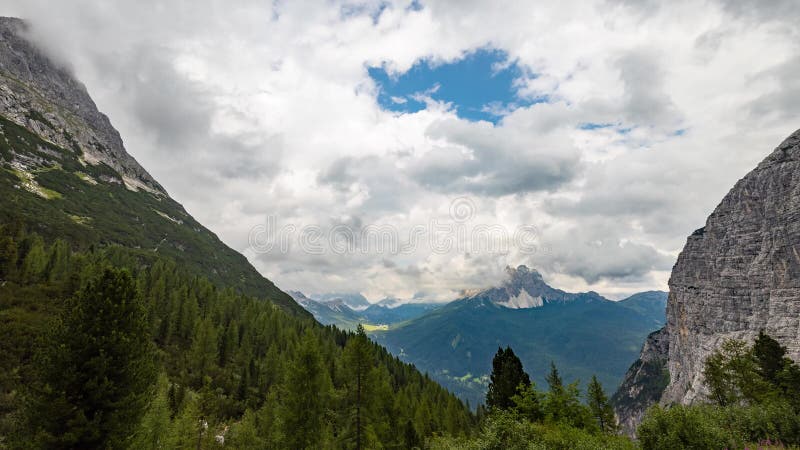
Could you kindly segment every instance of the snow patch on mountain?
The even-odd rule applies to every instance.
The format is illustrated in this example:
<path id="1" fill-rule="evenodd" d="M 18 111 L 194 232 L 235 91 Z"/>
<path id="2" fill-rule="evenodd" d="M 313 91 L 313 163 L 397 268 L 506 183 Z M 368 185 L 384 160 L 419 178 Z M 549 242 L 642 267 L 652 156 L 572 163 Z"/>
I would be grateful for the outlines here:
<path id="1" fill-rule="evenodd" d="M 516 296 L 511 296 L 505 301 L 497 301 L 496 304 L 510 309 L 520 309 L 537 308 L 543 306 L 545 300 L 540 296 L 531 296 L 526 290 L 522 289 Z"/>

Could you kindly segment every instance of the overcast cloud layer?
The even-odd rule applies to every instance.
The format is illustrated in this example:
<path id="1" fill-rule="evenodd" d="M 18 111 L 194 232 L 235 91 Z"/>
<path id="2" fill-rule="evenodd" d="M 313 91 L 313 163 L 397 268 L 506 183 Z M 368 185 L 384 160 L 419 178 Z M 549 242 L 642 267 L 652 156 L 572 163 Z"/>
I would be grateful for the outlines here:
<path id="1" fill-rule="evenodd" d="M 612 297 L 647 289 L 665 289 L 669 271 L 685 241 L 733 185 L 800 124 L 800 38 L 795 20 L 800 14 L 797 1 L 642 2 L 626 1 L 495 2 L 439 1 L 422 2 L 242 1 L 77 1 L 9 0 L 0 5 L 0 14 L 28 18 L 35 38 L 71 67 L 122 135 L 128 149 L 185 208 L 282 288 L 307 292 L 362 291 L 373 301 L 388 296 L 442 300 L 454 298 L 462 290 L 496 284 L 506 265 L 528 264 L 541 270 L 552 285 L 571 291 L 592 289 Z M 381 109 L 368 67 L 382 66 L 399 75 L 424 58 L 444 65 L 482 47 L 501 50 L 526 71 L 517 84 L 520 97 L 548 101 L 506 111 L 497 125 L 458 118 L 455 105 L 437 102 L 421 93 L 426 109 L 402 115 Z M 432 252 L 429 245 L 403 252 L 308 253 L 293 245 L 288 253 L 252 251 L 248 239 L 253 229 L 274 216 L 279 224 L 357 229 L 390 224 L 407 237 L 418 226 L 452 219 L 452 202 L 470 210 L 462 226 L 499 225 L 511 231 L 527 226 L 536 226 L 535 253 L 514 248 L 502 253 L 460 248 Z"/>

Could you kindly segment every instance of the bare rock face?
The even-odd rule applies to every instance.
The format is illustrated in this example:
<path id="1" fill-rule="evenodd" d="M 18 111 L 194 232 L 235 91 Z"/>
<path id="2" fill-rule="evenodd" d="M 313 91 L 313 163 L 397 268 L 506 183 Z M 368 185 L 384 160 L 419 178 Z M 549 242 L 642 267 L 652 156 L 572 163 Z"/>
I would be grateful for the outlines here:
<path id="1" fill-rule="evenodd" d="M 100 112 L 82 84 L 73 78 L 69 72 L 52 61 L 25 38 L 26 24 L 21 19 L 0 17 L 0 114 L 35 132 L 44 138 L 63 148 L 81 150 L 85 163 L 92 164 L 104 163 L 120 174 L 121 180 L 129 189 L 136 190 L 142 189 L 157 195 L 166 195 L 165 191 L 139 163 L 125 151 L 121 137 L 111 124 L 107 116 Z"/>
<path id="2" fill-rule="evenodd" d="M 726 340 L 732 338 L 752 341 L 762 329 L 787 347 L 789 355 L 796 360 L 800 359 L 800 130 L 787 139 L 754 170 L 737 183 L 708 219 L 706 225 L 691 235 L 672 272 L 667 310 L 667 328 L 670 338 L 669 363 L 670 383 L 661 399 L 662 403 L 691 403 L 705 398 L 702 371 L 705 358 Z"/>
<path id="3" fill-rule="evenodd" d="M 761 329 L 787 347 L 789 356 L 796 361 L 800 360 L 800 129 L 788 138 L 751 172 L 736 184 L 707 220 L 705 227 L 697 230 L 690 236 L 673 269 L 669 283 L 670 289 L 667 306 L 667 323 L 664 332 L 667 337 L 669 383 L 662 395 L 648 398 L 637 395 L 642 386 L 656 386 L 655 378 L 663 375 L 638 371 L 636 365 L 658 353 L 648 338 L 640 358 L 629 371 L 620 389 L 614 396 L 619 420 L 630 434 L 641 419 L 642 413 L 649 405 L 659 401 L 663 404 L 681 403 L 686 404 L 706 400 L 707 394 L 702 373 L 705 359 L 727 339 L 739 339 L 752 342 Z"/>

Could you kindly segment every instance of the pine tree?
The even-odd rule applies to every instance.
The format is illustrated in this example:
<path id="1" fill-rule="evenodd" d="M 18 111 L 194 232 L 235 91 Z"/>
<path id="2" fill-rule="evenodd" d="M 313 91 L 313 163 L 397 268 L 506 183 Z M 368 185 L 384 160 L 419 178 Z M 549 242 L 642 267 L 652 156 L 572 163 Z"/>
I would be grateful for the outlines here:
<path id="1" fill-rule="evenodd" d="M 287 447 L 296 449 L 317 448 L 320 442 L 327 399 L 332 387 L 331 382 L 322 364 L 317 342 L 313 335 L 309 331 L 304 337 L 295 359 L 287 368 L 284 390 L 283 408 L 284 430 Z"/>
<path id="2" fill-rule="evenodd" d="M 615 415 L 602 386 L 594 375 L 593 375 L 587 389 L 588 405 L 594 418 L 597 422 L 602 432 L 613 433 L 617 430 Z"/>
<path id="3" fill-rule="evenodd" d="M 367 428 L 368 424 L 367 411 L 367 405 L 369 405 L 369 374 L 373 364 L 371 345 L 367 337 L 363 326 L 359 324 L 356 333 L 348 341 L 345 347 L 343 356 L 346 374 L 347 399 L 349 407 L 349 436 L 352 440 L 357 450 L 364 448 L 367 440 Z"/>
<path id="4" fill-rule="evenodd" d="M 521 386 L 526 387 L 530 385 L 530 379 L 527 373 L 523 369 L 522 363 L 509 346 L 505 349 L 499 348 L 493 359 L 492 364 L 493 369 L 490 378 L 490 382 L 486 397 L 486 404 L 489 409 L 507 409 L 515 405 L 511 399 L 517 393 L 517 389 Z"/>
<path id="5" fill-rule="evenodd" d="M 118 448 L 126 445 L 149 402 L 156 377 L 154 348 L 150 339 L 146 315 L 130 274 L 126 270 L 105 269 L 101 275 L 92 280 L 70 302 L 60 324 L 56 326 L 48 340 L 48 346 L 39 359 L 39 371 L 43 384 L 34 393 L 28 417 L 44 446 L 87 448 Z"/>

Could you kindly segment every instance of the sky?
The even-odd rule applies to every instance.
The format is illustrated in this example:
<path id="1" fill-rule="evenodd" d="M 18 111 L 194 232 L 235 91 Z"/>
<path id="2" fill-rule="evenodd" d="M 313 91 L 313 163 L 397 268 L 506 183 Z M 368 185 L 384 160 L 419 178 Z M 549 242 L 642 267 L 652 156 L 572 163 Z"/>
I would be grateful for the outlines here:
<path id="1" fill-rule="evenodd" d="M 550 284 L 568 291 L 594 290 L 613 299 L 648 289 L 667 289 L 668 275 L 689 234 L 700 226 L 729 189 L 800 125 L 800 32 L 796 26 L 800 3 L 792 0 L 752 1 L 725 0 L 657 2 L 624 0 L 539 2 L 523 1 L 193 1 L 7 0 L 0 7 L 0 14 L 25 18 L 31 25 L 31 37 L 75 73 L 120 132 L 129 152 L 195 217 L 283 289 L 309 293 L 362 292 L 373 302 L 385 297 L 431 301 L 451 300 L 464 291 L 498 284 L 507 265 L 525 264 L 539 270 Z"/>

